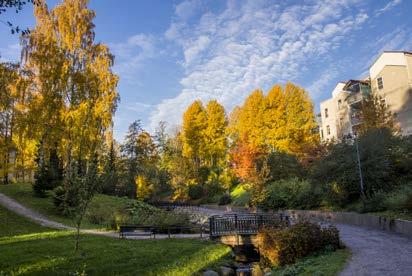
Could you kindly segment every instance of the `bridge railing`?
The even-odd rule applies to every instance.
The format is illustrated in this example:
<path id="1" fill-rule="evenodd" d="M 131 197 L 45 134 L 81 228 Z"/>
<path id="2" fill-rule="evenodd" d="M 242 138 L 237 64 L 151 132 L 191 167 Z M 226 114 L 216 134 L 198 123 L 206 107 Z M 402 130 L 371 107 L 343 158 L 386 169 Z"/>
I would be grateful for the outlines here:
<path id="1" fill-rule="evenodd" d="M 281 214 L 238 214 L 232 214 L 228 215 L 218 216 L 213 216 L 209 218 L 209 229 L 211 238 L 228 235 L 252 235 L 256 234 L 262 227 L 266 226 L 270 226 L 274 227 L 278 226 L 283 223 L 288 223 L 287 217 L 286 217 Z"/>

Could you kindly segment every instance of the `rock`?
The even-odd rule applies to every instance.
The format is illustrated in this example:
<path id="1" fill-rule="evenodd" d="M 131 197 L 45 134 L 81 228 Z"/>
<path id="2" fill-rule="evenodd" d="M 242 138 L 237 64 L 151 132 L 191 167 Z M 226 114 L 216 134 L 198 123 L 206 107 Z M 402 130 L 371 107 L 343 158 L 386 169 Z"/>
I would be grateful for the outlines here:
<path id="1" fill-rule="evenodd" d="M 220 275 L 216 272 L 212 270 L 207 270 L 203 272 L 203 276 L 218 276 Z"/>
<path id="2" fill-rule="evenodd" d="M 235 275 L 235 273 L 234 269 L 230 268 L 231 267 L 222 266 L 220 269 L 221 275 L 224 276 L 231 276 Z"/>
<path id="3" fill-rule="evenodd" d="M 272 274 L 272 272 L 267 272 L 263 275 L 266 276 L 271 276 Z"/>

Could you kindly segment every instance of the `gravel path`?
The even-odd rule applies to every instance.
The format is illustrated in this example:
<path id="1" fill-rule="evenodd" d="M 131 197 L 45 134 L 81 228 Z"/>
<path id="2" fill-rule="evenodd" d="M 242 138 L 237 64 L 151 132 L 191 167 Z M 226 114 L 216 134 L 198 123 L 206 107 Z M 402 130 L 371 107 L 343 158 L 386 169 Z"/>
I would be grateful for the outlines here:
<path id="1" fill-rule="evenodd" d="M 43 226 L 56 229 L 67 230 L 75 230 L 75 228 L 53 221 L 48 219 L 42 215 L 22 205 L 13 199 L 1 193 L 0 194 L 0 205 L 19 215 L 27 218 Z M 116 238 L 119 238 L 119 233 L 114 231 L 105 231 L 89 229 L 82 229 L 81 233 L 100 235 Z M 170 238 L 208 238 L 208 236 L 204 234 L 200 237 L 200 234 L 171 234 Z M 150 236 L 131 236 L 125 238 L 129 239 L 150 239 Z M 158 234 L 155 239 L 164 239 L 169 238 L 169 236 L 165 234 Z"/>
<path id="2" fill-rule="evenodd" d="M 11 211 L 16 213 L 20 215 L 21 216 L 28 218 L 41 225 L 47 227 L 58 229 L 74 230 L 75 228 L 67 226 L 57 222 L 48 219 L 42 215 L 32 210 L 25 207 L 13 199 L 1 193 L 0 194 L 0 204 Z"/>
<path id="3" fill-rule="evenodd" d="M 412 239 L 402 236 L 392 234 L 381 231 L 372 230 L 353 226 L 339 224 L 337 226 L 340 231 L 342 241 L 349 247 L 352 252 L 352 256 L 348 263 L 341 276 L 347 276 L 351 275 L 362 276 L 370 275 L 395 276 L 408 276 L 412 275 Z"/>

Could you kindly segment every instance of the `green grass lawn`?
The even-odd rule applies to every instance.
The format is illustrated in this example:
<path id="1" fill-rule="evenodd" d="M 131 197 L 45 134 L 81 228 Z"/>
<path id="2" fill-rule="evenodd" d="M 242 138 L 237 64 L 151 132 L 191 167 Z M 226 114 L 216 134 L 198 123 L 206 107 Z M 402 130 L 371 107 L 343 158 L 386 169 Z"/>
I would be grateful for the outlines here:
<path id="1" fill-rule="evenodd" d="M 244 185 L 239 184 L 241 185 L 236 186 L 234 190 L 231 192 L 232 204 L 236 206 L 245 206 L 249 204 L 250 197 L 250 193 L 245 189 Z"/>
<path id="2" fill-rule="evenodd" d="M 293 265 L 287 266 L 274 270 L 271 275 L 278 276 L 294 275 L 299 276 L 297 275 L 303 276 L 304 275 L 331 276 L 338 275 L 343 269 L 349 256 L 350 256 L 350 251 L 346 249 L 342 249 L 334 252 L 328 252 L 321 254 L 313 256 L 308 257 L 304 259 Z"/>
<path id="3" fill-rule="evenodd" d="M 126 274 L 133 275 L 192 275 L 201 270 L 215 265 L 226 260 L 227 256 L 230 251 L 228 247 L 218 244 L 199 240 L 179 239 L 155 240 L 123 240 L 100 236 L 82 235 L 80 245 L 81 249 L 78 253 L 74 254 L 74 231 L 55 231 L 35 224 L 0 207 L 0 217 L 8 223 L 1 223 L 0 234 L 0 275 L 69 275 L 84 272 L 89 275 L 122 275 Z"/>
<path id="4" fill-rule="evenodd" d="M 28 234 L 33 233 L 37 233 L 51 231 L 51 229 L 38 225 L 24 218 L 19 216 L 5 208 L 0 205 L 0 221 L 1 219 L 0 228 L 0 237 L 20 235 Z"/>
<path id="5" fill-rule="evenodd" d="M 70 226 L 74 226 L 73 221 L 70 219 L 59 214 L 53 204 L 52 191 L 47 192 L 47 197 L 43 198 L 35 197 L 33 193 L 31 184 L 23 183 L 14 183 L 16 184 L 0 185 L 0 192 L 14 199 L 24 206 L 34 210 L 50 219 L 64 224 Z M 103 219 L 114 214 L 124 208 L 131 199 L 117 197 L 104 195 L 99 194 L 95 196 L 89 208 L 94 212 L 94 216 L 89 216 L 87 215 L 83 221 L 82 228 L 88 229 L 101 228 L 106 228 L 106 224 L 99 223 L 99 219 Z"/>

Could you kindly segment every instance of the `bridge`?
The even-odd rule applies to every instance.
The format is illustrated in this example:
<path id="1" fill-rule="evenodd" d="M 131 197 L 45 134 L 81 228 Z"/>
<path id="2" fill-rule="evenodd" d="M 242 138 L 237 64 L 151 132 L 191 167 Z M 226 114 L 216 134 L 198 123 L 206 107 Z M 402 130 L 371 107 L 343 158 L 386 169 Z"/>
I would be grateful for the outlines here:
<path id="1" fill-rule="evenodd" d="M 261 228 L 266 226 L 275 227 L 283 223 L 288 225 L 288 217 L 281 214 L 254 214 L 251 213 L 247 214 L 238 214 L 216 215 L 209 218 L 209 232 L 211 240 L 217 240 L 227 245 L 233 246 L 248 245 L 257 245 L 256 235 Z"/>

